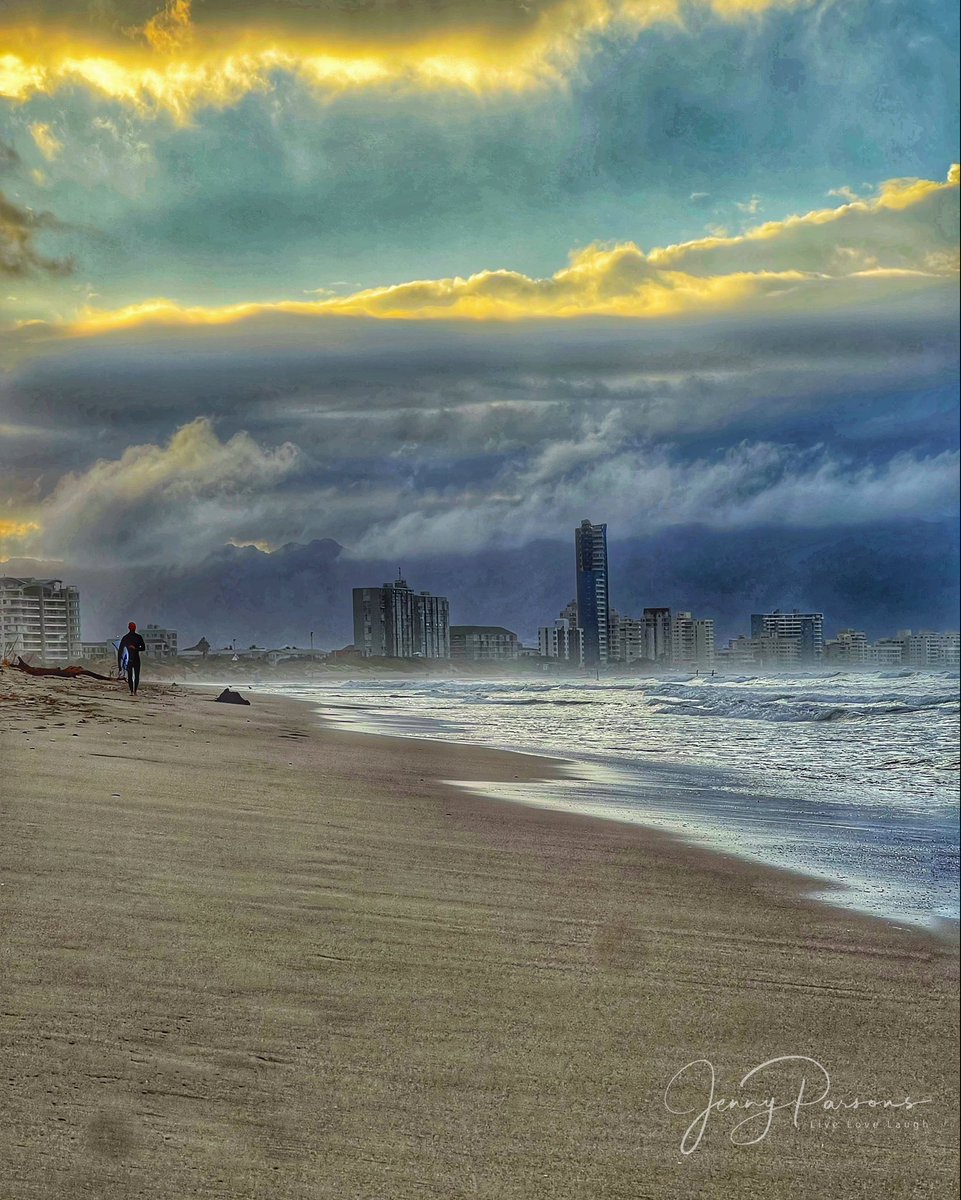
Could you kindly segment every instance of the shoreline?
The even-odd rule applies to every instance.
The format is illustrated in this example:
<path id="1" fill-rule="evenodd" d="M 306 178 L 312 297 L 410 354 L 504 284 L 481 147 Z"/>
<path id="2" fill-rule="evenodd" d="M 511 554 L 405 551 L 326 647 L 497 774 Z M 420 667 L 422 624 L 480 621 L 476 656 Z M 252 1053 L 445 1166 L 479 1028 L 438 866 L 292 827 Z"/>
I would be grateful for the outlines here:
<path id="1" fill-rule="evenodd" d="M 4 704 L 10 673 L 0 675 L 0 713 L 8 787 L 0 802 L 4 1001 L 0 1026 L 14 1084 L 0 1102 L 0 1155 L 12 1200 L 56 1194 L 111 1200 L 139 1191 L 150 1196 L 455 1198 L 780 1197 L 787 1177 L 798 1197 L 896 1195 L 923 1184 L 944 1195 L 955 1184 L 956 1085 L 948 1070 L 956 1043 L 957 959 L 932 937 L 805 899 L 787 873 L 685 845 L 646 828 L 456 791 L 445 780 L 512 782 L 544 778 L 545 757 L 330 729 L 299 701 L 251 694 L 251 708 L 218 704 L 190 690 L 148 684 L 138 700 L 59 680 Z M 686 1120 L 666 1110 L 663 1089 L 684 1064 L 710 1058 L 729 1093 L 744 1072 L 778 1054 L 806 1055 L 828 1066 L 837 1096 L 933 1095 L 925 1129 L 796 1128 L 782 1120 L 757 1147 L 733 1147 L 720 1116 L 694 1155 L 679 1152 Z"/>
<path id="2" fill-rule="evenodd" d="M 435 733 L 432 718 L 419 716 L 414 719 L 425 732 L 397 732 L 386 720 L 378 727 L 378 709 L 362 703 L 327 704 L 283 691 L 268 691 L 262 694 L 297 700 L 310 705 L 317 719 L 329 728 L 359 735 L 421 741 L 455 749 L 465 745 L 542 760 L 553 768 L 540 779 L 517 786 L 483 789 L 483 784 L 449 780 L 456 787 L 508 803 L 533 806 L 559 813 L 573 812 L 595 820 L 610 821 L 629 828 L 636 828 L 702 851 L 780 872 L 803 881 L 804 899 L 909 930 L 922 931 L 955 950 L 961 945 L 961 918 L 933 911 L 922 915 L 859 900 L 857 884 L 798 864 L 773 860 L 759 851 L 727 845 L 702 825 L 699 832 L 684 832 L 685 816 L 696 826 L 699 814 L 679 807 L 664 815 L 641 809 L 618 811 L 617 794 L 626 792 L 636 782 L 628 771 L 587 759 L 565 758 L 549 748 L 515 748 L 476 740 L 459 741 L 456 733 Z M 561 802 L 542 801 L 524 794 L 541 781 L 566 793 Z M 601 799 L 578 800 L 579 787 L 602 789 Z M 366 718 L 355 723 L 337 718 L 337 709 L 359 714 Z M 667 767 L 676 771 L 679 785 L 684 781 L 683 767 Z M 647 764 L 638 764 L 637 772 L 642 775 Z M 290 687 L 314 686 L 297 682 Z M 191 684 L 198 688 L 215 685 Z"/>

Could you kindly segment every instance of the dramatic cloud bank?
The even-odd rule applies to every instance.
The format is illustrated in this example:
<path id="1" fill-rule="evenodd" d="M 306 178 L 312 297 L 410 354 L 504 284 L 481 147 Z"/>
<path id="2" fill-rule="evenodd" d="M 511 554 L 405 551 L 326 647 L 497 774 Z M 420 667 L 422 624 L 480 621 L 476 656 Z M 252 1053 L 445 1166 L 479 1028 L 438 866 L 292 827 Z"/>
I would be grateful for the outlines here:
<path id="1" fill-rule="evenodd" d="M 458 619 L 517 625 L 527 636 L 570 597 L 570 530 L 585 516 L 609 522 L 620 607 L 667 602 L 739 622 L 748 604 L 818 604 L 840 623 L 950 623 L 957 600 L 958 172 L 957 5 L 938 0 L 467 0 L 360 3 L 350 0 L 7 0 L 0 11 L 0 355 L 0 558 L 77 578 L 96 632 L 110 632 L 118 604 L 219 637 L 291 638 L 306 626 L 343 642 L 348 587 L 393 575 L 401 558 L 414 583 L 450 594 Z M 196 629 L 196 614 L 216 611 L 221 625 Z"/>
<path id="2" fill-rule="evenodd" d="M 266 3 L 245 5 L 209 0 L 194 7 L 191 0 L 165 0 L 161 6 L 132 0 L 103 6 L 47 0 L 8 0 L 0 17 L 0 36 L 7 52 L 0 57 L 0 94 L 18 100 L 78 84 L 128 106 L 168 111 L 183 121 L 198 107 L 235 104 L 247 93 L 267 90 L 278 73 L 291 74 L 326 89 L 359 89 L 399 83 L 417 89 L 520 90 L 561 82 L 600 39 L 634 34 L 653 25 L 680 26 L 686 14 L 707 13 L 723 21 L 739 21 L 770 9 L 800 6 L 806 0 L 705 0 L 685 5 L 676 0 L 542 0 L 520 5 L 510 0 L 458 0 L 445 4 Z"/>
<path id="3" fill-rule="evenodd" d="M 229 342 L 186 343 L 179 363 L 163 352 L 140 363 L 124 342 L 104 356 L 100 342 L 80 342 L 71 356 L 21 371 L 6 388 L 10 454 L 3 468 L 22 498 L 8 518 L 21 526 L 17 552 L 156 564 L 197 560 L 228 543 L 267 546 L 327 537 L 344 544 L 347 557 L 367 559 L 440 553 L 456 558 L 560 535 L 587 513 L 600 514 L 625 537 L 696 525 L 719 532 L 771 528 L 839 531 L 884 521 L 947 519 L 957 504 L 957 457 L 953 426 L 952 375 L 958 344 L 953 321 L 878 313 L 839 331 L 831 321 L 788 330 L 777 324 L 713 324 L 640 337 L 623 323 L 592 325 L 571 340 L 558 325 L 537 326 L 505 347 L 495 326 L 479 341 L 457 324 L 411 341 L 403 324 L 356 325 L 357 345 L 267 352 Z"/>
<path id="4" fill-rule="evenodd" d="M 361 316 L 396 319 L 458 318 L 480 320 L 598 316 L 657 318 L 716 313 L 769 311 L 773 305 L 789 312 L 881 302 L 920 291 L 954 286 L 958 268 L 959 167 L 953 164 L 945 183 L 913 179 L 887 181 L 875 197 L 760 225 L 737 237 L 715 236 L 645 252 L 632 243 L 608 247 L 593 245 L 572 255 L 570 265 L 547 279 L 533 279 L 511 269 L 489 270 L 467 278 L 416 281 L 322 300 L 232 304 L 221 308 L 185 307 L 165 299 L 153 299 L 112 311 L 89 309 L 58 331 L 69 336 L 89 336 L 141 325 L 162 327 L 220 325 L 273 315 L 306 317 Z M 26 330 L 31 337 L 45 332 L 42 323 L 30 323 Z"/>
<path id="5" fill-rule="evenodd" d="M 199 419 L 179 429 L 165 446 L 146 445 L 130 447 L 117 461 L 100 460 L 82 474 L 70 474 L 62 478 L 41 508 L 45 552 L 55 556 L 92 554 L 110 561 L 168 561 L 191 549 L 191 531 L 208 546 L 224 543 L 237 522 L 253 518 L 249 508 L 265 495 L 271 495 L 296 464 L 297 449 L 289 443 L 266 452 L 241 432 L 223 443 L 215 435 L 207 421 Z"/>

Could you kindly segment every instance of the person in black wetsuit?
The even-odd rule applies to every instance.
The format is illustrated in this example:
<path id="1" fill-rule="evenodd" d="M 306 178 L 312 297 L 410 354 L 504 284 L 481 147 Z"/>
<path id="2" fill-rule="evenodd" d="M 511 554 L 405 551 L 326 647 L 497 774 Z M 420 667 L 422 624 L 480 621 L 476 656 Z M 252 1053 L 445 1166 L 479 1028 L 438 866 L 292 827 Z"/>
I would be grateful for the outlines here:
<path id="1" fill-rule="evenodd" d="M 128 633 L 121 639 L 118 649 L 118 668 L 122 667 L 125 650 L 127 658 L 126 676 L 130 693 L 135 695 L 139 687 L 140 673 L 140 654 L 146 652 L 146 646 L 144 640 L 140 634 L 136 632 L 136 625 L 133 621 L 128 624 Z"/>

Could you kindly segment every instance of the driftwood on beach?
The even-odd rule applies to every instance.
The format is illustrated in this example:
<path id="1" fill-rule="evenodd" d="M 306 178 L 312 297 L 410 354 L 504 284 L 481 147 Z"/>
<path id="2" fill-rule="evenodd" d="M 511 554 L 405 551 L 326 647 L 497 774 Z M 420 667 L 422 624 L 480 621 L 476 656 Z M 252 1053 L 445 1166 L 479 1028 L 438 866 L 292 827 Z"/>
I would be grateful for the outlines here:
<path id="1" fill-rule="evenodd" d="M 29 675 L 36 676 L 64 678 L 75 678 L 79 676 L 87 676 L 103 681 L 111 681 L 111 677 L 102 675 L 74 665 L 63 668 L 45 668 L 33 667 L 19 656 L 10 666 Z"/>

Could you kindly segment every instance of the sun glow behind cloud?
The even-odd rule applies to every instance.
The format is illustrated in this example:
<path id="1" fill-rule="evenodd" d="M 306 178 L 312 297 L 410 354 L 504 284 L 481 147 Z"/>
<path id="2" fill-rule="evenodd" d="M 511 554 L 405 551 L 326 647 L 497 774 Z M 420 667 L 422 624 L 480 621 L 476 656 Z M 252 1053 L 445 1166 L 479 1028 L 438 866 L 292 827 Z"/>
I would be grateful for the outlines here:
<path id="1" fill-rule="evenodd" d="M 572 254 L 569 264 L 548 278 L 534 278 L 510 269 L 486 270 L 467 277 L 419 280 L 318 299 L 236 303 L 218 307 L 184 304 L 168 298 L 152 298 L 110 310 L 87 308 L 63 324 L 34 321 L 19 325 L 22 338 L 90 337 L 124 330 L 230 326 L 258 317 L 357 317 L 417 320 L 509 321 L 593 317 L 651 319 L 766 311 L 807 311 L 881 300 L 929 289 L 943 291 L 958 271 L 957 216 L 960 172 L 955 164 L 945 182 L 904 178 L 885 182 L 874 197 L 762 224 L 738 236 L 704 238 L 645 251 L 636 244 L 591 245 Z"/>
<path id="2" fill-rule="evenodd" d="M 144 111 L 164 111 L 185 122 L 201 106 L 229 106 L 250 92 L 268 90 L 276 73 L 288 73 L 330 92 L 390 84 L 419 89 L 454 88 L 472 92 L 521 91 L 563 81 L 598 38 L 616 34 L 634 35 L 655 24 L 682 26 L 684 6 L 679 0 L 567 0 L 535 6 L 515 6 L 510 22 L 493 20 L 482 8 L 436 27 L 416 19 L 383 30 L 357 19 L 324 23 L 329 14 L 306 8 L 299 28 L 274 27 L 271 10 L 249 10 L 249 24 L 203 19 L 203 11 L 192 12 L 189 0 L 170 0 L 142 26 L 97 31 L 79 17 L 45 22 L 42 33 L 33 22 L 0 19 L 0 95 L 19 102 L 77 84 Z M 697 7 L 725 21 L 757 17 L 767 9 L 796 7 L 808 0 L 701 0 Z"/>

